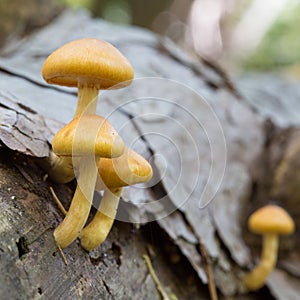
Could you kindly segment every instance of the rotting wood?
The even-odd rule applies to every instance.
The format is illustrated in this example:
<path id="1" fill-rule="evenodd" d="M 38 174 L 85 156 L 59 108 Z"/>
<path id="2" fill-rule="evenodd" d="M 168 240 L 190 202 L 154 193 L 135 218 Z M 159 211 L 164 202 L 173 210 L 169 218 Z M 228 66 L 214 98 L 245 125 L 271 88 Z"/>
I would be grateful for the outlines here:
<path id="1" fill-rule="evenodd" d="M 170 163 L 163 179 L 152 189 L 127 189 L 123 196 L 119 218 L 143 223 L 150 219 L 156 220 L 167 240 L 177 247 L 182 260 L 189 262 L 200 280 L 207 284 L 199 243 L 203 243 L 211 260 L 217 288 L 221 294 L 234 295 L 240 290 L 240 275 L 254 260 L 255 251 L 248 251 L 260 248 L 260 241 L 248 233 L 245 228 L 247 214 L 257 206 L 269 201 L 268 172 L 272 169 L 261 161 L 269 154 L 266 141 L 275 146 L 279 141 L 275 138 L 269 140 L 269 133 L 266 128 L 264 114 L 259 115 L 258 96 L 254 112 L 240 93 L 236 94 L 226 83 L 226 78 L 210 65 L 188 59 L 188 64 L 184 63 L 186 55 L 173 44 L 168 42 L 168 51 L 161 51 L 163 40 L 151 33 L 138 28 L 125 28 L 92 18 L 82 11 L 66 11 L 61 17 L 47 27 L 24 40 L 13 50 L 11 57 L 0 57 L 0 108 L 6 113 L 1 115 L 1 123 L 5 130 L 1 131 L 1 139 L 6 146 L 0 148 L 5 153 L 7 147 L 17 152 L 31 156 L 47 156 L 52 136 L 60 126 L 71 118 L 75 109 L 75 90 L 48 87 L 40 77 L 41 65 L 48 54 L 68 40 L 84 36 L 93 36 L 105 39 L 116 45 L 135 65 L 137 77 L 155 76 L 157 80 L 135 81 L 131 87 L 118 92 L 102 92 L 98 113 L 109 117 L 128 143 L 135 141 L 138 151 L 148 158 L 154 155 L 161 155 Z M 143 248 L 143 237 L 138 234 L 134 243 L 130 238 L 128 226 L 118 222 L 106 244 L 89 256 L 75 244 L 65 252 L 71 266 L 68 270 L 58 255 L 51 259 L 52 267 L 45 263 L 46 257 L 56 253 L 52 237 L 52 231 L 62 217 L 51 196 L 47 182 L 43 181 L 44 174 L 35 165 L 34 159 L 23 156 L 27 166 L 22 162 L 17 166 L 4 164 L 1 174 L 1 181 L 12 170 L 17 171 L 18 176 L 11 178 L 10 184 L 25 183 L 20 192 L 26 198 L 16 197 L 11 186 L 5 186 L 8 190 L 1 193 L 1 203 L 5 209 L 0 212 L 5 215 L 1 235 L 4 245 L 3 257 L 9 262 L 1 266 L 6 270 L 14 270 L 16 276 L 9 280 L 5 277 L 0 278 L 8 288 L 3 291 L 29 296 L 42 294 L 46 297 L 91 297 L 92 292 L 105 297 L 119 299 L 123 296 L 132 296 L 131 288 L 137 285 L 145 288 L 145 295 L 135 293 L 136 297 L 148 297 L 155 289 L 154 283 L 138 271 Z M 227 148 L 225 179 L 219 189 L 215 201 L 200 209 L 199 196 L 207 180 L 211 164 L 210 144 L 205 138 L 205 132 L 200 130 L 184 111 L 174 109 L 182 106 L 194 115 L 197 122 L 203 122 L 212 142 L 220 146 L 215 153 L 216 174 L 222 173 L 224 149 L 216 135 L 218 129 L 212 119 L 207 119 L 207 107 L 206 102 L 216 114 L 223 130 Z M 195 137 L 201 160 L 198 189 L 187 202 L 181 203 L 190 185 L 195 166 L 195 156 L 191 155 L 187 135 L 168 124 L 168 120 L 176 120 Z M 171 192 L 180 170 L 174 159 L 174 151 L 148 132 L 166 133 L 168 138 L 180 146 L 182 164 L 188 171 L 175 193 Z M 167 102 L 144 102 L 140 105 L 119 103 L 120 99 L 125 102 L 145 96 L 171 100 L 175 106 L 168 106 Z M 54 188 L 66 209 L 73 189 L 73 185 Z M 299 244 L 294 236 L 288 240 L 290 247 L 281 252 L 282 260 L 299 251 Z M 30 252 L 22 255 L 22 260 L 17 259 L 19 251 L 15 243 L 24 236 Z M 116 281 L 119 262 L 130 269 L 130 279 L 124 267 L 120 282 Z M 163 162 L 156 159 L 157 178 L 163 173 Z M 288 123 L 290 109 L 287 102 L 281 102 L 285 108 L 284 121 Z M 42 273 L 43 285 L 36 286 L 37 275 L 33 272 Z M 122 259 L 113 250 L 121 243 Z M 151 119 L 146 114 L 151 112 L 164 114 Z M 79 22 L 86 25 L 80 31 L 74 31 Z M 136 258 L 128 254 L 129 247 L 139 259 L 136 266 Z M 20 289 L 12 290 L 12 286 L 21 280 Z M 33 202 L 35 210 L 21 204 Z M 201 290 L 193 294 L 196 299 L 203 296 Z M 207 187 L 213 192 L 215 188 L 213 180 Z M 175 53 L 180 59 L 169 58 L 169 53 Z M 161 78 L 172 79 L 161 84 L 157 84 Z M 276 296 L 276 285 L 268 282 Z M 51 286 L 46 286 L 46 279 L 55 282 Z M 168 215 L 166 208 L 178 210 Z M 205 103 L 194 93 L 205 96 Z M 4 158 L 13 157 L 22 154 L 12 153 Z M 163 204 L 156 201 L 167 195 Z M 166 267 L 167 279 L 173 278 Z M 271 115 L 276 122 L 276 109 Z M 207 293 L 207 287 L 201 285 L 201 289 Z M 31 115 L 27 120 L 22 112 Z M 89 262 L 98 266 L 95 271 Z M 21 234 L 16 232 L 17 228 L 21 227 Z M 188 92 L 181 86 L 189 86 Z M 179 298 L 182 293 L 174 291 Z M 114 109 L 121 104 L 121 110 Z M 18 221 L 18 225 L 13 222 L 14 218 Z M 159 231 L 156 225 L 155 236 Z M 92 291 L 86 291 L 92 285 Z M 37 266 L 31 270 L 32 264 Z"/>

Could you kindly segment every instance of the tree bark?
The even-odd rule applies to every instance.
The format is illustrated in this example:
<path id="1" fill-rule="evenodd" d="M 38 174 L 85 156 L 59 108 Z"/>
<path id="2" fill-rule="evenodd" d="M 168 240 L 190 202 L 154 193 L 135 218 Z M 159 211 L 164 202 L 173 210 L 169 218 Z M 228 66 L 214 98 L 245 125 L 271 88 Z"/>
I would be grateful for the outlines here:
<path id="1" fill-rule="evenodd" d="M 72 298 L 95 299 L 159 299 L 160 295 L 143 259 L 145 252 L 150 255 L 154 269 L 169 295 L 175 294 L 179 299 L 208 299 L 208 284 L 215 283 L 220 296 L 232 296 L 244 292 L 241 282 L 242 275 L 252 268 L 260 251 L 261 240 L 247 231 L 246 224 L 248 215 L 256 208 L 270 202 L 272 196 L 298 220 L 299 203 L 293 192 L 298 180 L 291 182 L 296 157 L 299 122 L 293 116 L 290 103 L 297 107 L 299 101 L 285 101 L 285 95 L 276 92 L 281 110 L 271 101 L 261 104 L 265 96 L 258 93 L 247 99 L 241 83 L 234 84 L 217 66 L 205 61 L 193 59 L 170 41 L 139 28 L 116 26 L 91 17 L 84 11 L 67 11 L 54 22 L 10 49 L 10 56 L 0 57 L 0 170 L 0 269 L 0 298 L 27 299 L 38 298 L 51 299 Z M 53 231 L 64 217 L 53 200 L 50 185 L 67 209 L 76 184 L 58 185 L 46 179 L 38 161 L 49 155 L 52 137 L 61 126 L 71 120 L 76 107 L 76 90 L 50 86 L 43 81 L 40 75 L 43 62 L 52 51 L 66 42 L 84 36 L 92 36 L 112 42 L 133 62 L 137 79 L 126 89 L 100 92 L 98 114 L 108 118 L 126 142 L 153 164 L 154 179 L 150 187 L 141 188 L 133 187 L 124 189 L 116 221 L 108 238 L 101 247 L 90 253 L 83 251 L 77 241 L 63 251 L 69 264 L 66 266 L 54 242 Z M 269 278 L 264 289 L 253 295 L 254 299 L 271 294 L 278 299 L 288 299 L 288 292 L 299 293 L 299 273 L 295 266 L 299 265 L 299 231 L 294 236 L 286 238 L 280 249 L 278 268 Z M 284 186 L 291 181 L 290 189 L 276 188 Z M 100 196 L 96 192 L 95 201 L 100 201 Z M 293 91 L 294 87 L 289 84 L 286 89 Z M 277 171 L 288 168 L 289 173 Z M 83 23 L 82 31 L 73 29 L 80 27 Z"/>

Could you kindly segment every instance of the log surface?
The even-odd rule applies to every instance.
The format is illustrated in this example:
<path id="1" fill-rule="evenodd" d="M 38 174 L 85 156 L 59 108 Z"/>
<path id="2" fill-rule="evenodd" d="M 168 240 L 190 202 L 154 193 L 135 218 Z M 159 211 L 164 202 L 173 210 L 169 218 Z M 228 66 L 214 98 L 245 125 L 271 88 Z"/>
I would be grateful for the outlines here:
<path id="1" fill-rule="evenodd" d="M 156 270 L 164 286 L 180 299 L 208 299 L 205 251 L 220 295 L 235 295 L 242 292 L 241 277 L 256 261 L 262 241 L 246 231 L 246 220 L 251 211 L 270 200 L 266 184 L 273 184 L 268 171 L 274 171 L 285 150 L 277 146 L 280 140 L 269 135 L 275 131 L 278 138 L 281 132 L 280 123 L 297 126 L 297 119 L 289 116 L 289 103 L 279 100 L 286 113 L 280 119 L 278 110 L 268 106 L 269 113 L 265 113 L 266 109 L 246 99 L 242 83 L 238 82 L 239 91 L 217 67 L 202 61 L 196 61 L 169 41 L 141 28 L 118 26 L 91 17 L 84 11 L 65 11 L 62 15 L 46 27 L 5 50 L 0 58 L 0 137 L 1 143 L 0 208 L 0 298 L 89 299 L 159 299 L 159 294 L 142 258 L 143 253 L 150 253 Z M 75 185 L 57 185 L 43 180 L 44 174 L 36 162 L 48 155 L 52 137 L 59 128 L 72 119 L 76 105 L 76 89 L 47 85 L 41 77 L 42 63 L 51 52 L 66 42 L 80 37 L 96 37 L 112 43 L 131 61 L 135 70 L 135 80 L 129 88 L 100 92 L 98 114 L 108 118 L 121 135 L 128 146 L 132 147 L 152 162 L 155 171 L 151 187 L 133 187 L 125 189 L 118 214 L 118 219 L 107 241 L 90 255 L 82 250 L 77 241 L 64 251 L 70 265 L 65 265 L 55 246 L 52 233 L 63 217 L 54 202 L 49 190 L 51 184 L 67 208 Z M 278 299 L 288 299 L 282 290 L 278 291 L 276 282 L 282 277 L 292 296 L 299 291 L 299 279 L 289 266 L 298 262 L 299 244 L 294 236 L 286 239 L 287 246 L 281 251 L 281 270 L 270 277 L 262 294 L 269 293 Z M 279 196 L 277 202 L 292 211 L 294 204 L 283 203 Z M 270 117 L 274 121 L 268 126 Z"/>

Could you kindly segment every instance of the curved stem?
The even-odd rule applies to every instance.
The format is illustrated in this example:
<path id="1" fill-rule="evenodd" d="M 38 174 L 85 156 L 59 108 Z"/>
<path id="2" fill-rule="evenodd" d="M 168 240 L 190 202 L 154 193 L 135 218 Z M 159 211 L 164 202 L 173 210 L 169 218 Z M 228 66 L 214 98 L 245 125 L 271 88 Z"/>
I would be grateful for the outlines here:
<path id="1" fill-rule="evenodd" d="M 62 223 L 58 226 L 54 232 L 54 236 L 57 243 L 59 247 L 63 249 L 72 243 L 79 235 L 81 231 L 87 220 L 90 210 L 92 203 L 97 173 L 97 167 L 93 156 L 86 156 L 81 159 L 79 169 L 79 174 L 77 186 L 76 190 L 69 209 L 65 218 Z"/>
<path id="2" fill-rule="evenodd" d="M 83 83 L 82 83 L 78 85 L 78 101 L 76 111 L 74 117 L 75 118 L 80 116 L 84 114 L 95 114 L 96 112 L 97 103 L 99 91 L 95 88 L 94 87 L 90 87 L 87 85 Z"/>
<path id="3" fill-rule="evenodd" d="M 272 234 L 268 234 L 263 236 L 263 240 L 262 257 L 260 262 L 252 271 L 245 275 L 244 279 L 244 283 L 248 290 L 257 290 L 263 286 L 268 276 L 271 272 L 275 266 L 277 260 L 278 246 L 279 240 L 278 235 Z"/>
<path id="4" fill-rule="evenodd" d="M 97 212 L 93 219 L 88 226 L 83 229 L 80 236 L 81 240 L 81 244 L 83 248 L 89 251 L 93 250 L 101 244 L 106 238 L 110 231 L 114 221 L 117 211 L 119 201 L 122 190 L 122 188 L 117 188 L 110 190 L 105 190 L 104 194 Z"/>

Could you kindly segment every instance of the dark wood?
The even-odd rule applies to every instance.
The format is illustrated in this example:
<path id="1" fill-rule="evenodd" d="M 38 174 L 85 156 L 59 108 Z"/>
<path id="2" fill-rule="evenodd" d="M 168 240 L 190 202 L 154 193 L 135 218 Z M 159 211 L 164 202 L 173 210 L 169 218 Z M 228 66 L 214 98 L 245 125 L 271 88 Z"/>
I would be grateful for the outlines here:
<path id="1" fill-rule="evenodd" d="M 207 299 L 208 294 L 206 269 L 209 262 L 220 297 L 244 293 L 241 278 L 257 261 L 261 245 L 261 238 L 249 233 L 246 228 L 247 216 L 256 208 L 269 202 L 273 189 L 273 179 L 299 124 L 283 97 L 259 107 L 259 91 L 254 104 L 243 95 L 249 92 L 245 87 L 245 81 L 232 82 L 224 72 L 212 64 L 192 58 L 171 42 L 141 28 L 117 26 L 91 17 L 84 11 L 67 11 L 48 26 L 14 45 L 4 48 L 6 56 L 0 57 L 0 139 L 1 143 L 0 202 L 0 298 L 31 298 L 58 299 L 64 298 L 103 299 L 159 299 L 159 294 L 141 256 L 145 253 L 150 254 L 155 269 L 165 286 L 180 299 Z M 76 184 L 58 185 L 43 180 L 45 174 L 38 166 L 38 161 L 48 156 L 52 135 L 65 123 L 71 120 L 76 107 L 76 89 L 50 86 L 41 79 L 41 70 L 44 60 L 52 51 L 66 42 L 84 36 L 91 36 L 107 40 L 119 48 L 133 64 L 137 79 L 126 89 L 100 92 L 98 113 L 109 119 L 129 146 L 133 147 L 153 164 L 154 178 L 149 188 L 129 188 L 124 190 L 117 221 L 106 242 L 95 251 L 89 254 L 81 249 L 77 241 L 64 251 L 70 266 L 65 265 L 55 246 L 52 233 L 63 217 L 54 203 L 49 189 L 50 184 L 67 208 Z M 295 235 L 286 239 L 281 247 L 279 269 L 268 280 L 265 288 L 254 295 L 254 299 L 274 296 L 278 299 L 289 299 L 287 293 L 282 292 L 283 286 L 293 294 L 299 292 L 299 277 L 293 266 L 300 262 L 296 231 Z M 297 201 L 287 203 L 278 195 L 276 202 L 286 207 L 296 220 L 293 207 Z M 278 100 L 285 113 L 280 117 L 276 104 Z M 208 256 L 203 261 L 201 246 Z M 286 139 L 282 148 L 280 135 Z M 284 185 L 290 175 L 280 182 Z M 275 284 L 284 277 L 282 285 Z M 99 201 L 99 193 L 94 197 Z"/>

